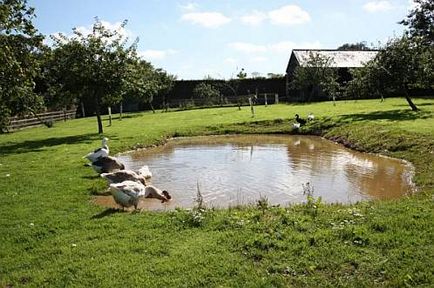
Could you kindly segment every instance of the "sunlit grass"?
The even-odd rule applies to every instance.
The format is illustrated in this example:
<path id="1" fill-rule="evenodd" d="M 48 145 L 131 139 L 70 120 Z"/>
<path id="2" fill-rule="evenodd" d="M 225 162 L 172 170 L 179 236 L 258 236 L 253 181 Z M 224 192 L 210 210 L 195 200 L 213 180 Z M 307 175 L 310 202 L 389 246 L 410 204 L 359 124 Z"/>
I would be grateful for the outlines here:
<path id="1" fill-rule="evenodd" d="M 111 127 L 106 126 L 104 135 L 110 138 L 110 149 L 114 153 L 164 142 L 167 137 L 219 133 L 292 133 L 290 122 L 296 113 L 304 117 L 311 111 L 317 119 L 314 124 L 302 129 L 300 133 L 318 133 L 350 142 L 355 148 L 410 160 L 416 167 L 416 182 L 420 188 L 418 195 L 391 202 L 366 202 L 349 206 L 321 205 L 313 218 L 302 204 L 285 208 L 266 207 L 263 211 L 254 207 L 206 212 L 200 226 L 190 225 L 188 211 L 164 213 L 120 213 L 93 205 L 90 201 L 92 191 L 105 189 L 106 184 L 89 169 L 81 157 L 101 144 L 95 118 L 88 118 L 56 123 L 53 128 L 38 127 L 0 136 L 0 286 L 129 286 L 154 287 L 269 286 L 403 286 L 432 285 L 433 239 L 433 201 L 434 99 L 415 99 L 422 111 L 411 112 L 404 98 L 394 98 L 381 102 L 377 100 L 341 101 L 335 106 L 330 102 L 308 104 L 256 106 L 254 119 L 246 106 L 240 111 L 235 107 L 191 110 L 165 113 L 159 111 L 127 114 L 122 121 L 114 120 Z"/>

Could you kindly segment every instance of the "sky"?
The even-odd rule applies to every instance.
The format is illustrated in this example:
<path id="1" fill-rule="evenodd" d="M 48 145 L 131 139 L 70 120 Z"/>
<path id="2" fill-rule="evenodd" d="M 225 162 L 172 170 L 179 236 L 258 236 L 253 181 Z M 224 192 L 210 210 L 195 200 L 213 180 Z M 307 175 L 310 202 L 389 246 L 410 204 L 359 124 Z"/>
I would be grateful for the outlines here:
<path id="1" fill-rule="evenodd" d="M 29 5 L 35 8 L 36 17 L 33 21 L 38 31 L 46 35 L 61 33 L 71 36 L 74 26 L 84 33 L 89 32 L 97 16 L 107 28 L 118 29 L 122 20 L 128 20 L 126 27 L 120 32 L 130 39 L 139 38 L 138 47 L 139 55 L 153 64 L 156 68 L 162 68 L 179 79 L 203 79 L 208 76 L 223 79 L 233 78 L 242 67 L 249 74 L 265 76 L 269 73 L 284 74 L 292 49 L 335 49 L 345 43 L 354 43 L 364 41 L 371 47 L 377 47 L 393 37 L 401 35 L 405 27 L 397 23 L 406 17 L 413 4 L 408 0 L 301 0 L 297 1 L 277 0 L 199 0 L 195 1 L 169 0 L 28 0 Z"/>

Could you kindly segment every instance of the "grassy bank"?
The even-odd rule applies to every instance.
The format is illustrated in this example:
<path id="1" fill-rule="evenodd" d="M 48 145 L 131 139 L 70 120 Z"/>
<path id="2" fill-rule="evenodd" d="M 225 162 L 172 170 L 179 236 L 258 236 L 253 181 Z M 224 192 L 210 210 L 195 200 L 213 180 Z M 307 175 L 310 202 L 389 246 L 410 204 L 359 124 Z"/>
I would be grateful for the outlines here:
<path id="1" fill-rule="evenodd" d="M 177 136 L 232 133 L 292 133 L 288 120 L 296 113 L 303 115 L 313 112 L 318 120 L 298 132 L 320 134 L 359 150 L 377 152 L 411 161 L 416 167 L 415 181 L 419 188 L 417 195 L 395 201 L 381 202 L 366 202 L 353 205 L 300 205 L 279 208 L 265 206 L 213 211 L 181 211 L 165 213 L 117 213 L 89 203 L 91 193 L 105 189 L 105 183 L 83 164 L 82 156 L 100 144 L 100 136 L 96 134 L 96 120 L 91 118 L 58 123 L 51 129 L 42 127 L 0 136 L 0 286 L 144 286 L 148 287 L 241 286 L 392 286 L 433 286 L 433 220 L 434 100 L 415 99 L 422 111 L 418 113 L 411 112 L 402 98 L 396 98 L 381 103 L 377 100 L 340 102 L 335 106 L 328 102 L 305 105 L 279 105 L 256 107 L 256 116 L 252 119 L 249 108 L 222 108 L 163 113 L 146 113 L 130 114 L 105 129 L 112 153 L 163 143 L 168 137 Z"/>

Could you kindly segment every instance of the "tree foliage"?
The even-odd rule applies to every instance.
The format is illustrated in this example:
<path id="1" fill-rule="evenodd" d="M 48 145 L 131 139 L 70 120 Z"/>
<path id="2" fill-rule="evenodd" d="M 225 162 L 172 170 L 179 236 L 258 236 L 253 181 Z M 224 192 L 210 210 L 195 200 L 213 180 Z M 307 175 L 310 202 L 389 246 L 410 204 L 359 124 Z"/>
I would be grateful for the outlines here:
<path id="1" fill-rule="evenodd" d="M 9 117 L 13 115 L 22 114 L 35 111 L 42 107 L 43 102 L 41 97 L 34 93 L 33 89 L 35 85 L 34 81 L 39 69 L 38 55 L 42 46 L 43 36 L 39 34 L 33 25 L 32 20 L 34 16 L 34 9 L 28 7 L 26 0 L 4 0 L 0 5 L 0 108 L 0 131 L 3 131 L 7 125 Z"/>
<path id="2" fill-rule="evenodd" d="M 85 35 L 76 29 L 73 29 L 73 36 L 69 37 L 62 35 L 53 38 L 55 48 L 50 58 L 51 62 L 49 66 L 51 70 L 50 74 L 55 92 L 59 97 L 65 97 L 64 102 L 72 101 L 88 97 L 94 102 L 95 106 L 98 125 L 98 132 L 103 133 L 101 118 L 101 108 L 103 104 L 112 105 L 120 101 L 127 76 L 129 73 L 129 64 L 134 57 L 136 46 L 136 42 L 127 47 L 127 40 L 116 30 L 110 30 L 104 27 L 97 17 L 93 26 L 92 33 Z M 126 24 L 125 20 L 120 27 L 123 28 Z"/>
<path id="3" fill-rule="evenodd" d="M 430 45 L 434 44 L 434 0 L 414 0 L 415 4 L 415 9 L 411 10 L 408 16 L 403 20 L 398 23 L 408 26 L 407 35 L 411 38 L 421 38 L 425 44 Z"/>
<path id="4" fill-rule="evenodd" d="M 366 42 L 360 42 L 356 43 L 346 43 L 337 48 L 337 50 L 346 51 L 353 51 L 368 50 L 372 50 L 367 46 Z"/>
<path id="5" fill-rule="evenodd" d="M 353 74 L 354 78 L 349 85 L 350 88 L 358 87 L 364 93 L 375 93 L 381 96 L 384 96 L 392 93 L 396 94 L 403 93 L 412 110 L 417 111 L 418 109 L 409 96 L 408 89 L 415 88 L 425 88 L 433 83 L 432 57 L 420 42 L 410 39 L 406 36 L 394 39 L 388 42 L 384 48 L 380 50 L 374 60 L 370 62 L 362 69 L 357 73 Z"/>
<path id="6" fill-rule="evenodd" d="M 205 105 L 211 105 L 216 104 L 219 102 L 220 98 L 220 91 L 210 84 L 204 83 L 203 82 L 196 85 L 196 86 L 193 91 L 193 95 L 195 99 L 201 99 L 202 103 Z"/>
<path id="7" fill-rule="evenodd" d="M 338 77 L 336 69 L 333 66 L 334 60 L 329 57 L 323 56 L 318 53 L 310 52 L 309 56 L 305 65 L 297 67 L 294 72 L 294 77 L 292 81 L 291 86 L 295 89 L 301 90 L 303 93 L 307 91 L 309 96 L 305 97 L 305 101 L 311 101 L 315 95 L 320 89 L 329 95 L 329 97 L 335 100 L 338 91 L 339 85 L 337 81 Z"/>
<path id="8" fill-rule="evenodd" d="M 162 96 L 168 93 L 172 86 L 175 78 L 161 69 L 156 69 L 148 62 L 134 57 L 128 64 L 126 76 L 124 80 L 124 85 L 122 93 L 123 98 L 134 99 L 147 103 L 152 103 L 153 99 L 158 95 Z"/>

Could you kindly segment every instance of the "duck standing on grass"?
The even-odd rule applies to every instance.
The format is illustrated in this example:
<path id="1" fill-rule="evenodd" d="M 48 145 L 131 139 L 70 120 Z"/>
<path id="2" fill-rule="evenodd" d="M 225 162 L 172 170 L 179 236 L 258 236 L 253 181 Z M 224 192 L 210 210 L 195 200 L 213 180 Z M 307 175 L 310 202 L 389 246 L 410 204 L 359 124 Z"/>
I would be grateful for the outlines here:
<path id="1" fill-rule="evenodd" d="M 310 113 L 309 113 L 307 117 L 308 122 L 309 121 L 313 121 L 315 118 L 314 114 Z"/>
<path id="2" fill-rule="evenodd" d="M 295 118 L 296 122 L 300 124 L 300 126 L 301 126 L 305 125 L 307 121 L 305 119 L 301 118 L 300 118 L 298 114 L 295 114 Z"/>
<path id="3" fill-rule="evenodd" d="M 109 156 L 109 148 L 107 144 L 108 138 L 104 137 L 102 140 L 102 147 L 99 148 L 90 153 L 83 157 L 83 158 L 87 158 L 90 162 L 94 162 L 99 159 L 97 158 L 105 157 Z"/>

